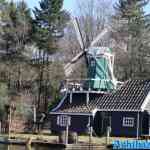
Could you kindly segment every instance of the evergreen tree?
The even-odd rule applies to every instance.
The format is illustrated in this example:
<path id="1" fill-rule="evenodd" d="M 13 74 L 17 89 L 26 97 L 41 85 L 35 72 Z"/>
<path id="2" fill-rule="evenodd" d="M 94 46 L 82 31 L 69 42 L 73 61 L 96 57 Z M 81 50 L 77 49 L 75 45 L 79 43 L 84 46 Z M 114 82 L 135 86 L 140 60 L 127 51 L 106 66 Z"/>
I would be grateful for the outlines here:
<path id="1" fill-rule="evenodd" d="M 57 80 L 56 78 L 52 79 L 54 77 L 51 75 L 50 68 L 50 64 L 48 63 L 50 55 L 55 53 L 58 49 L 57 41 L 64 36 L 64 29 L 68 20 L 69 20 L 69 15 L 66 11 L 62 9 L 63 5 L 63 0 L 41 0 L 39 4 L 40 4 L 40 8 L 35 8 L 33 12 L 34 12 L 34 19 L 35 17 L 33 24 L 33 39 L 39 49 L 38 51 L 37 64 L 36 66 L 38 71 L 38 96 L 37 105 L 38 103 L 37 109 L 39 112 L 41 109 L 40 102 L 42 101 L 41 96 L 43 92 L 42 88 L 42 84 L 46 79 L 47 81 L 52 80 Z M 53 82 L 51 81 L 51 85 L 53 90 L 55 94 L 54 95 L 57 93 L 57 87 L 58 85 L 53 84 Z M 57 72 L 58 77 L 60 73 Z M 45 108 L 45 112 L 46 110 L 48 108 Z"/>
<path id="2" fill-rule="evenodd" d="M 57 46 L 56 42 L 58 38 L 62 37 L 63 35 L 63 30 L 67 21 L 69 20 L 69 15 L 66 11 L 62 10 L 63 4 L 63 0 L 41 0 L 40 4 L 40 8 L 35 8 L 34 11 L 35 18 L 34 23 L 34 38 L 36 43 L 40 50 L 44 50 L 48 52 L 48 53 L 52 53 L 56 50 Z"/>
<path id="3" fill-rule="evenodd" d="M 118 29 L 117 29 L 121 34 L 121 36 L 125 35 L 124 39 L 128 40 L 127 41 L 127 52 L 129 60 L 128 66 L 126 68 L 127 74 L 125 78 L 127 79 L 130 78 L 139 78 L 148 77 L 149 72 L 148 71 L 146 67 L 147 61 L 146 63 L 147 58 L 146 58 L 149 54 L 150 46 L 147 44 L 149 40 L 148 33 L 149 35 L 149 19 L 148 15 L 146 16 L 144 12 L 144 8 L 148 3 L 150 1 L 146 0 L 119 0 L 119 1 L 115 6 L 116 12 L 116 16 L 114 17 L 117 21 L 121 22 Z"/>
<path id="4" fill-rule="evenodd" d="M 12 54 L 14 53 L 19 55 L 23 53 L 26 45 L 30 40 L 31 30 L 31 18 L 30 11 L 25 2 L 23 1 L 21 1 L 17 3 L 12 2 L 8 3 L 4 10 L 2 12 L 2 23 L 3 21 L 2 31 L 3 33 L 1 37 L 3 42 L 3 43 L 0 44 L 3 45 L 3 51 L 4 49 L 7 53 Z"/>

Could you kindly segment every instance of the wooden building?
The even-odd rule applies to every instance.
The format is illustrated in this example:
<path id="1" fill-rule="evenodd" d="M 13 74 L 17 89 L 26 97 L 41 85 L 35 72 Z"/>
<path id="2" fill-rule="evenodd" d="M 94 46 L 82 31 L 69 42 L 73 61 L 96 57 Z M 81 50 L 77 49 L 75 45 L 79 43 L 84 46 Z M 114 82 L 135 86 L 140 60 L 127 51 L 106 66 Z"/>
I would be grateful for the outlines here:
<path id="1" fill-rule="evenodd" d="M 66 129 L 66 121 L 69 126 L 69 131 L 80 133 L 84 133 L 89 131 L 90 127 L 92 127 L 95 133 L 100 136 L 105 134 L 108 127 L 111 129 L 111 136 L 115 136 L 138 137 L 142 135 L 150 135 L 150 114 L 149 116 L 150 110 L 150 80 L 129 80 L 123 84 L 120 88 L 111 92 L 106 92 L 108 93 L 103 92 L 93 91 L 68 91 L 65 96 L 55 109 L 50 112 L 52 124 L 51 127 L 52 131 L 58 132 L 62 131 Z"/>

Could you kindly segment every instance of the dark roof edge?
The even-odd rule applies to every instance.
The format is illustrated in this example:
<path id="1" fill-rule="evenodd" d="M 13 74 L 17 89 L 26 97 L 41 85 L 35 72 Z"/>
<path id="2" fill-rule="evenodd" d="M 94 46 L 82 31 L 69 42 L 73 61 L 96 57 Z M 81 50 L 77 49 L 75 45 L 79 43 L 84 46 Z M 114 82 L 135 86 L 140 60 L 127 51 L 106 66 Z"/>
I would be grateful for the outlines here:
<path id="1" fill-rule="evenodd" d="M 66 92 L 65 95 L 59 103 L 55 108 L 51 110 L 51 112 L 55 112 L 56 111 L 61 107 L 68 95 L 68 92 Z"/>
<path id="2" fill-rule="evenodd" d="M 92 116 L 92 113 L 67 113 L 63 112 L 65 113 L 61 112 L 51 112 L 48 114 L 53 115 L 73 115 L 78 116 L 76 115 L 85 116 Z"/>
<path id="3" fill-rule="evenodd" d="M 72 115 L 77 116 L 77 115 L 84 116 L 95 116 L 95 115 L 97 111 L 106 112 L 106 111 L 110 112 L 114 111 L 112 112 L 143 112 L 140 110 L 128 110 L 114 109 L 95 109 L 90 113 L 91 112 L 87 113 L 83 113 L 69 112 L 71 113 L 67 112 L 69 113 L 63 112 L 51 112 L 48 114 L 53 115 L 71 115 L 74 116 Z"/>

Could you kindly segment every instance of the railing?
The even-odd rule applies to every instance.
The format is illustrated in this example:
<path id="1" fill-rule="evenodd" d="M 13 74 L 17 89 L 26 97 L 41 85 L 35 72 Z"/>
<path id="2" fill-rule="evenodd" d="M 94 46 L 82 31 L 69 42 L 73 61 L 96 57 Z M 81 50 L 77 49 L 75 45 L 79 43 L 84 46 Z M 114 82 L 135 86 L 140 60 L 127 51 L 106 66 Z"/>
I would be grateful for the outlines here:
<path id="1" fill-rule="evenodd" d="M 113 90 L 115 85 L 114 85 L 112 80 L 100 79 L 68 79 L 62 82 L 61 90 L 64 91 L 68 90 L 69 91 L 102 91 L 100 90 L 104 91 L 108 91 Z M 117 82 L 118 86 L 122 85 L 122 83 L 121 82 Z"/>

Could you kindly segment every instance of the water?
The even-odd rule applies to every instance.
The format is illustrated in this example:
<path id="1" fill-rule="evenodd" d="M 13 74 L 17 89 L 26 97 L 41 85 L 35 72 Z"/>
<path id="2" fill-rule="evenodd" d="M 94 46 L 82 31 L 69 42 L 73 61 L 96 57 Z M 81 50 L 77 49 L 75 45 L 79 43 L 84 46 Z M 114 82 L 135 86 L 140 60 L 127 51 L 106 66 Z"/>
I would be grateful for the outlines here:
<path id="1" fill-rule="evenodd" d="M 62 149 L 58 149 L 46 147 L 38 146 L 39 145 L 32 147 L 21 146 L 15 145 L 2 145 L 4 144 L 0 145 L 0 150 L 64 150 Z"/>
<path id="2" fill-rule="evenodd" d="M 33 147 L 20 146 L 16 145 L 7 145 L 1 144 L 0 146 L 0 150 L 65 150 L 65 149 L 56 148 L 58 149 L 55 148 L 52 148 L 44 146 L 44 147 L 37 145 Z M 90 148 L 89 148 L 89 150 L 95 150 Z M 83 150 L 82 148 L 81 150 Z"/>

